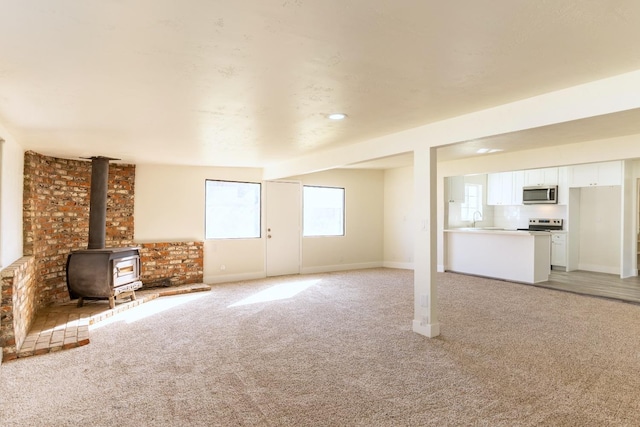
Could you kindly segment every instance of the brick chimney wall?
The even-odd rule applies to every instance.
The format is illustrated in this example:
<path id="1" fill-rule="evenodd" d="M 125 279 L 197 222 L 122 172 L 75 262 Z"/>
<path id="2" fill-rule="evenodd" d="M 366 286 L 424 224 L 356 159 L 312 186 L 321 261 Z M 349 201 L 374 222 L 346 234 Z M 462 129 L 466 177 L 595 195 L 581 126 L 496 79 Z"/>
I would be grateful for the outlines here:
<path id="1" fill-rule="evenodd" d="M 68 254 L 73 250 L 87 248 L 88 240 L 91 164 L 90 160 L 73 160 L 50 157 L 29 151 L 25 153 L 23 218 L 24 226 L 24 256 L 34 256 L 35 310 L 54 303 L 69 301 L 69 296 L 66 281 L 66 262 Z M 203 242 L 151 242 L 138 244 L 134 243 L 134 203 L 135 165 L 111 163 L 109 167 L 106 243 L 106 247 L 137 246 L 141 248 L 142 273 L 141 278 L 145 286 L 171 286 L 193 283 L 201 283 L 203 279 Z"/>
<path id="2" fill-rule="evenodd" d="M 38 308 L 57 302 L 67 301 L 69 296 L 66 284 L 66 259 L 71 250 L 87 248 L 88 236 L 91 165 L 90 161 L 55 158 L 29 151 L 25 153 L 24 182 L 24 256 L 32 255 L 35 259 L 36 293 L 36 304 Z M 109 168 L 109 180 L 107 210 L 106 247 L 133 246 L 134 226 L 133 216 L 134 203 L 135 165 L 112 163 Z"/>

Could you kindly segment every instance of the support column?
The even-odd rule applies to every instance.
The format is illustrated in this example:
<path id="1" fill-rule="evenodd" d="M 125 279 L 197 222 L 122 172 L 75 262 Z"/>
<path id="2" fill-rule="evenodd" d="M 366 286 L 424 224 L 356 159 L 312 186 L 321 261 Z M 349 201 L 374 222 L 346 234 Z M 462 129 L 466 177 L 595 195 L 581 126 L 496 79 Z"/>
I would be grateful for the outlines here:
<path id="1" fill-rule="evenodd" d="M 437 304 L 436 274 L 437 262 L 437 148 L 428 148 L 414 151 L 414 206 L 416 222 L 416 228 L 414 248 L 414 310 L 413 331 L 431 338 L 440 334 Z"/>

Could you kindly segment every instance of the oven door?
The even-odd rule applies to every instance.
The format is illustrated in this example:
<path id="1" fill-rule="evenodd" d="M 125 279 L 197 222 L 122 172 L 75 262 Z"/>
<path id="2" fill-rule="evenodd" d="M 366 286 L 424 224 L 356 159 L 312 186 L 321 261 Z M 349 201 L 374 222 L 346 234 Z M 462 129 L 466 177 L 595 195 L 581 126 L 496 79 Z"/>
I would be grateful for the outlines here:
<path id="1" fill-rule="evenodd" d="M 138 280 L 139 279 L 140 263 L 139 257 L 135 256 L 112 260 L 114 264 L 113 269 L 113 286 L 115 287 Z"/>

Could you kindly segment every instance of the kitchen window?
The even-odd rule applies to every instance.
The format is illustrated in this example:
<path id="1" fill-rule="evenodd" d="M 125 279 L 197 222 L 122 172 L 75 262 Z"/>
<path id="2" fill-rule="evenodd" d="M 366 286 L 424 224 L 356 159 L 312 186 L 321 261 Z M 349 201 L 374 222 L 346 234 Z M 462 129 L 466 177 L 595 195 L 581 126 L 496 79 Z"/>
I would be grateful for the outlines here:
<path id="1" fill-rule="evenodd" d="M 260 238 L 261 218 L 261 184 L 257 183 L 206 180 L 205 187 L 205 201 L 206 205 L 205 222 L 205 233 L 206 239 L 227 239 L 250 238 Z"/>
<path id="2" fill-rule="evenodd" d="M 465 221 L 474 221 L 482 218 L 483 209 L 482 198 L 482 184 L 477 184 L 465 183 L 465 192 L 464 201 L 461 205 L 461 219 Z M 476 216 L 474 219 L 474 213 Z"/>

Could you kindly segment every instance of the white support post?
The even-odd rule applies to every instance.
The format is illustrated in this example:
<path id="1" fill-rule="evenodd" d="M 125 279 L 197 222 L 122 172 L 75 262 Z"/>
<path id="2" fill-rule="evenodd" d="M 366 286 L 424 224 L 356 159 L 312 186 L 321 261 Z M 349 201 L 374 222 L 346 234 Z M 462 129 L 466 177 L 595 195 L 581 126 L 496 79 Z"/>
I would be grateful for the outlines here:
<path id="1" fill-rule="evenodd" d="M 414 204 L 416 223 L 416 228 L 414 250 L 414 310 L 413 331 L 431 338 L 438 336 L 440 332 L 437 305 L 436 272 L 437 260 L 437 148 L 428 148 L 414 151 Z"/>

